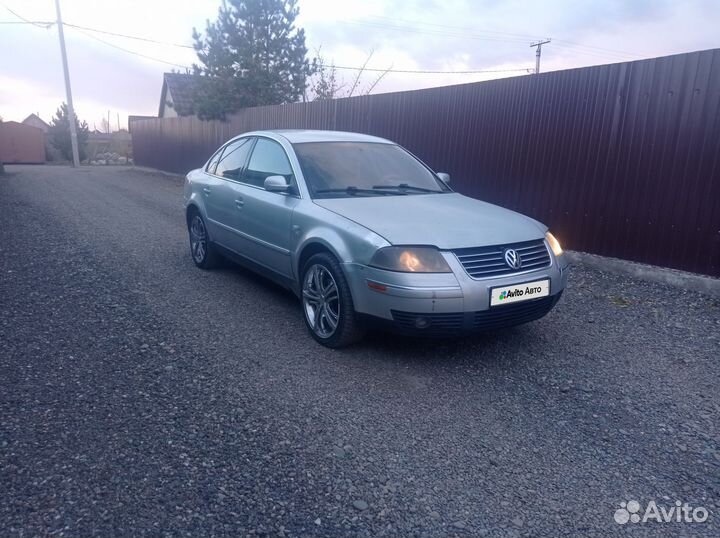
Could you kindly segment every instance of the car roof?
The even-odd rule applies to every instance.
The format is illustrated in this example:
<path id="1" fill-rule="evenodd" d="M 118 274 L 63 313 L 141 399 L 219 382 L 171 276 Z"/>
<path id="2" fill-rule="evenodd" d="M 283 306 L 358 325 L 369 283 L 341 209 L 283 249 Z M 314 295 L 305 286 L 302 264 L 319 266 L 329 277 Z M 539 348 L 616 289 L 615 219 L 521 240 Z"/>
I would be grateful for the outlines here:
<path id="1" fill-rule="evenodd" d="M 291 143 L 324 142 L 370 142 L 375 143 L 394 144 L 390 141 L 382 138 L 364 134 L 350 132 L 323 130 L 289 129 L 279 129 L 275 130 L 270 130 L 256 131 L 249 133 L 244 133 L 244 136 L 253 135 L 260 135 L 281 136 Z"/>

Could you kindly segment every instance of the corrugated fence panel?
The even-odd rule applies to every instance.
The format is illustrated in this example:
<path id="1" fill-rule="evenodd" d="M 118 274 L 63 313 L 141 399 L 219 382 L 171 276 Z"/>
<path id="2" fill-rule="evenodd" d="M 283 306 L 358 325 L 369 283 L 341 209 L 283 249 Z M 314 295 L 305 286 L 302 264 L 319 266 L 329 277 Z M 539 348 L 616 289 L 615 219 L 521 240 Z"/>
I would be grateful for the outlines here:
<path id="1" fill-rule="evenodd" d="M 356 131 L 388 138 L 403 145 L 436 170 L 450 172 L 455 190 L 528 214 L 549 225 L 568 248 L 720 276 L 720 49 L 652 59 L 432 89 L 245 109 L 223 122 L 183 118 L 134 120 L 131 126 L 136 164 L 182 173 L 203 164 L 217 147 L 234 135 L 257 129 L 300 128 Z"/>

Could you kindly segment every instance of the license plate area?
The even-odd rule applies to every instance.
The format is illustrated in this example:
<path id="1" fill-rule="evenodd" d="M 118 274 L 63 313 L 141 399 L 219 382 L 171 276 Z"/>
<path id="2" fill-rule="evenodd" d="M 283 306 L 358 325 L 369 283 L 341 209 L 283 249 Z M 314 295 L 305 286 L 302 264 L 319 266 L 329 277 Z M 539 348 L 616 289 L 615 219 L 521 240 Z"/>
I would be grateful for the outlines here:
<path id="1" fill-rule="evenodd" d="M 490 299 L 490 305 L 491 307 L 536 299 L 546 297 L 550 294 L 550 279 L 543 279 L 522 283 L 515 283 L 491 288 Z"/>

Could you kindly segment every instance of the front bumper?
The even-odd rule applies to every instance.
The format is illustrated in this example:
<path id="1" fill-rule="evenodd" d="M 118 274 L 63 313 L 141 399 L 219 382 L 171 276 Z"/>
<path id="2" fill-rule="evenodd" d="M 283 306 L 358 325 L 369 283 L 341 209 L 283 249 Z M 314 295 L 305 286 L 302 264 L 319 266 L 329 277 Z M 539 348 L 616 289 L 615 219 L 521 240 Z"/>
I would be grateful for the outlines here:
<path id="1" fill-rule="evenodd" d="M 476 279 L 470 277 L 452 252 L 442 252 L 453 272 L 425 274 L 419 273 L 402 273 L 378 269 L 360 264 L 349 263 L 343 264 L 353 297 L 355 310 L 362 316 L 392 327 L 399 331 L 430 335 L 491 329 L 514 325 L 538 319 L 548 313 L 558 301 L 567 283 L 568 264 L 566 254 L 559 257 L 551 256 L 551 264 L 541 269 L 490 278 Z M 490 307 L 491 288 L 513 285 L 543 279 L 550 280 L 550 295 L 543 298 Z"/>

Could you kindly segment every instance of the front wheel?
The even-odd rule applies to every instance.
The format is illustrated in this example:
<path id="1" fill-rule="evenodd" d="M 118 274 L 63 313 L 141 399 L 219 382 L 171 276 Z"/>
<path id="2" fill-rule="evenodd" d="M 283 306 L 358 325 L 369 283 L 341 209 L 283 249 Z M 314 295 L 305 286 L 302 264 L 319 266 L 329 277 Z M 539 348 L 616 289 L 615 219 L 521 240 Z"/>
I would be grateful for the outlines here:
<path id="1" fill-rule="evenodd" d="M 336 259 L 328 253 L 319 253 L 311 257 L 306 263 L 303 270 L 302 287 L 302 302 L 305 322 L 312 336 L 320 343 L 331 348 L 338 348 L 346 346 L 360 340 L 364 333 L 356 318 L 350 290 L 341 268 Z"/>

